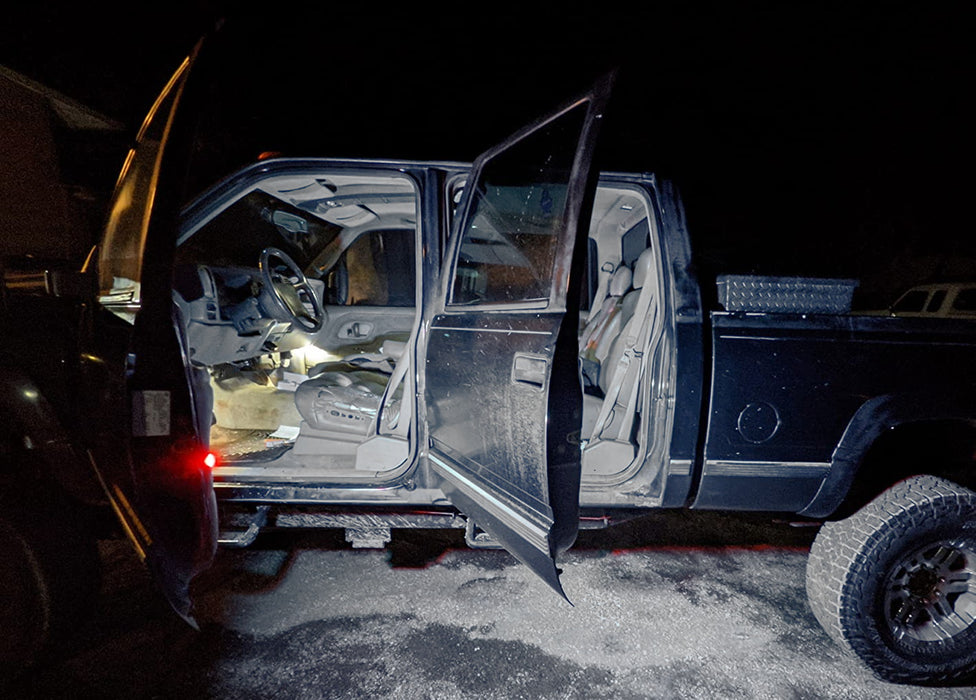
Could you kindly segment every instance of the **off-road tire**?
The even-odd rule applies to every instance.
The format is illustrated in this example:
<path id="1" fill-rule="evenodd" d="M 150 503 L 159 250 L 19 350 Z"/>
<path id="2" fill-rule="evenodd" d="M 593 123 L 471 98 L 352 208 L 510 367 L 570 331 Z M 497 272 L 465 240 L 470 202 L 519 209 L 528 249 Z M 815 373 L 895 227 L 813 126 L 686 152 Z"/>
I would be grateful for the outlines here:
<path id="1" fill-rule="evenodd" d="M 834 640 L 860 658 L 879 677 L 887 681 L 932 685 L 953 683 L 972 677 L 976 669 L 976 493 L 944 479 L 928 475 L 913 477 L 893 486 L 853 515 L 841 521 L 825 523 L 812 546 L 806 573 L 806 593 L 815 617 Z"/>

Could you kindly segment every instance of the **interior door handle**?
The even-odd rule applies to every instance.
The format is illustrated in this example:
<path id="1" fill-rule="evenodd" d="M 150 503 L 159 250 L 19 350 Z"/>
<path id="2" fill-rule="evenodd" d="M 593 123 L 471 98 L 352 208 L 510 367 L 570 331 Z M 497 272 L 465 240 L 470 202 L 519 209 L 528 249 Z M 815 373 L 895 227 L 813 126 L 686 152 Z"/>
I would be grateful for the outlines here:
<path id="1" fill-rule="evenodd" d="M 548 360 L 544 357 L 519 353 L 514 356 L 512 371 L 512 378 L 513 382 L 529 384 L 534 386 L 543 387 L 546 381 L 548 366 Z"/>
<path id="2" fill-rule="evenodd" d="M 359 339 L 369 337 L 373 330 L 373 324 L 367 322 L 354 321 L 343 324 L 340 328 L 337 335 L 341 338 L 354 338 Z"/>

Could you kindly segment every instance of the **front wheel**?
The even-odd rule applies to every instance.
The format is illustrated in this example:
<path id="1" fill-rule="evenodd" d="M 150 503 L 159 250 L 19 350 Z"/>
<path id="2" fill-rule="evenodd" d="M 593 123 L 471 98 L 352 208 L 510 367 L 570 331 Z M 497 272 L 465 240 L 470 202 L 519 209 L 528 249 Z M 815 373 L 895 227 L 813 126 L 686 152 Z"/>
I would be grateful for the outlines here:
<path id="1" fill-rule="evenodd" d="M 976 670 L 976 493 L 935 476 L 917 476 L 895 485 L 849 518 L 824 525 L 811 548 L 806 577 L 807 596 L 815 616 L 831 637 L 853 652 L 883 680 L 923 684 L 951 683 L 971 676 Z"/>
<path id="2" fill-rule="evenodd" d="M 100 582 L 100 567 L 96 540 L 80 523 L 67 517 L 71 511 L 48 508 L 24 509 L 15 510 L 5 509 L 0 522 L 0 688 L 45 658 L 68 646 L 72 641 L 79 625 L 93 609 Z"/>

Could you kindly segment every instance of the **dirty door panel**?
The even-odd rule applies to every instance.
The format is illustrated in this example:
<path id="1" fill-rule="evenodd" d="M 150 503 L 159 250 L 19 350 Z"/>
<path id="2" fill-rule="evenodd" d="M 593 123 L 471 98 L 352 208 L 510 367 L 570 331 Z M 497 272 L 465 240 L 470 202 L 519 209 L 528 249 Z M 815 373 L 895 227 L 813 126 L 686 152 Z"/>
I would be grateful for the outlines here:
<path id="1" fill-rule="evenodd" d="M 578 518 L 580 459 L 578 442 L 582 399 L 576 355 L 577 309 L 567 309 L 567 299 L 577 299 L 585 246 L 586 226 L 594 188 L 590 169 L 596 129 L 609 89 L 607 80 L 556 114 L 537 123 L 477 160 L 469 184 L 460 225 L 449 246 L 452 263 L 443 288 L 443 301 L 430 326 L 426 367 L 426 395 L 431 436 L 430 457 L 434 470 L 443 478 L 442 488 L 457 507 L 561 592 L 554 556 L 574 541 Z"/>

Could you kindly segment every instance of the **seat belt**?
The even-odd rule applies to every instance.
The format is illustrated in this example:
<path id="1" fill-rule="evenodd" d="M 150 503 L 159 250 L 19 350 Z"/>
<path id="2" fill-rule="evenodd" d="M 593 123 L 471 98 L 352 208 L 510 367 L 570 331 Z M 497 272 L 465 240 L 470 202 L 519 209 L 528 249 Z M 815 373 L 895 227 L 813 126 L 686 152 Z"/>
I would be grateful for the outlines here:
<path id="1" fill-rule="evenodd" d="M 646 369 L 663 331 L 663 325 L 656 322 L 658 308 L 655 304 L 649 323 L 645 323 L 639 341 L 634 347 L 635 358 L 637 359 L 636 370 L 636 375 L 633 379 L 629 396 L 625 408 L 624 417 L 616 436 L 611 438 L 618 441 L 629 442 L 632 428 L 635 419 L 637 404 Z"/>
<path id="2" fill-rule="evenodd" d="M 404 349 L 394 368 L 393 372 L 381 398 L 374 427 L 375 434 L 380 434 L 380 429 L 384 413 L 398 385 L 402 382 L 411 363 L 407 355 L 409 350 L 412 346 L 408 344 Z M 400 413 L 389 426 L 388 430 L 394 435 L 405 437 L 409 426 L 412 410 L 412 397 L 408 396 L 408 392 L 404 391 L 400 403 Z"/>
<path id="3" fill-rule="evenodd" d="M 642 374 L 644 349 L 647 338 L 647 330 L 656 326 L 657 305 L 651 306 L 655 295 L 651 284 L 643 286 L 632 317 L 628 325 L 624 351 L 614 373 L 589 441 L 608 440 L 629 442 L 634 413 L 632 408 L 636 401 Z M 616 418 L 616 410 L 618 406 L 626 409 L 617 429 L 605 438 L 604 431 L 612 428 L 611 418 Z M 629 376 L 633 380 L 624 403 L 618 401 L 624 382 Z"/>

